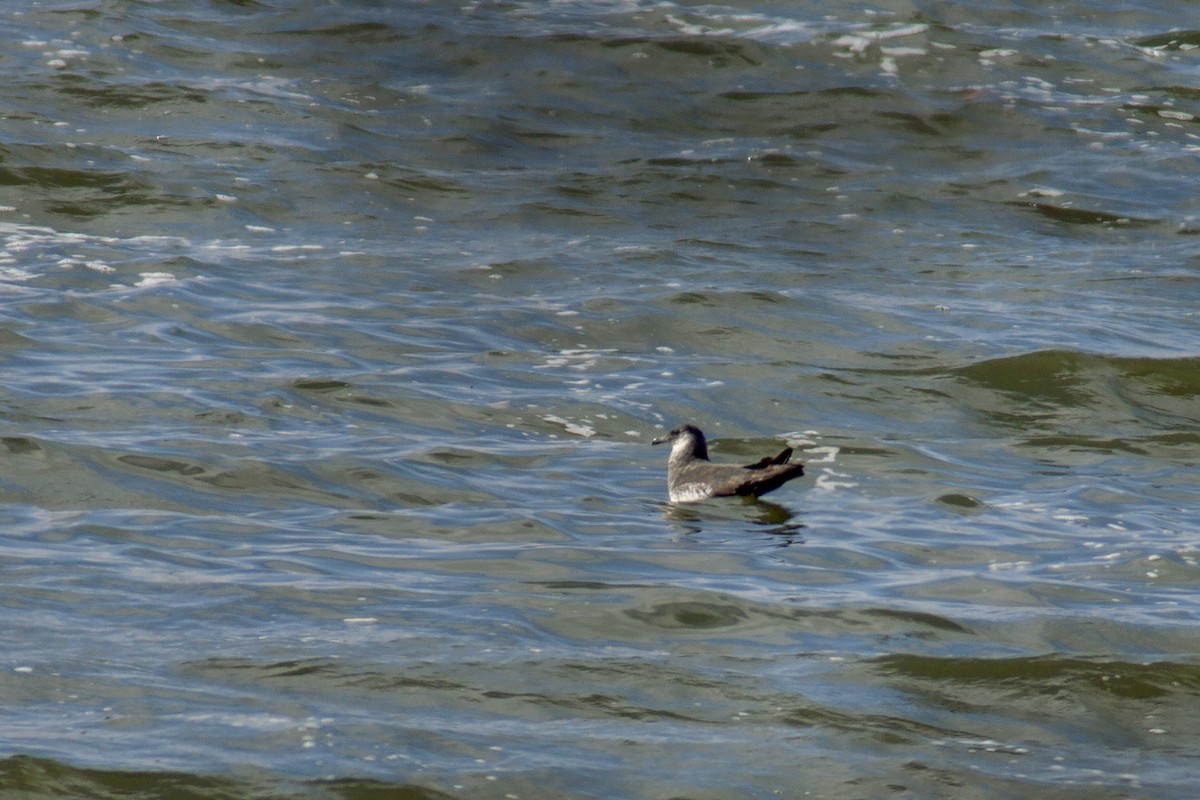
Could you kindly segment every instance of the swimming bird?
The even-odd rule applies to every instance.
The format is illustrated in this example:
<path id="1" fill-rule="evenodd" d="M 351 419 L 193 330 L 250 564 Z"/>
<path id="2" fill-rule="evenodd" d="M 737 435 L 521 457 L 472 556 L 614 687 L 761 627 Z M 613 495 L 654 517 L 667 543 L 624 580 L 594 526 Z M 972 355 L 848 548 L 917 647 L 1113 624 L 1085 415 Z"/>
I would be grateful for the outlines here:
<path id="1" fill-rule="evenodd" d="M 668 489 L 670 501 L 674 503 L 698 501 L 710 497 L 733 496 L 759 496 L 775 489 L 790 480 L 804 474 L 803 463 L 788 463 L 793 451 L 789 446 L 777 454 L 743 466 L 714 464 L 709 460 L 705 437 L 697 427 L 687 424 L 671 430 L 666 436 L 652 440 L 652 444 L 673 443 L 668 463 Z"/>

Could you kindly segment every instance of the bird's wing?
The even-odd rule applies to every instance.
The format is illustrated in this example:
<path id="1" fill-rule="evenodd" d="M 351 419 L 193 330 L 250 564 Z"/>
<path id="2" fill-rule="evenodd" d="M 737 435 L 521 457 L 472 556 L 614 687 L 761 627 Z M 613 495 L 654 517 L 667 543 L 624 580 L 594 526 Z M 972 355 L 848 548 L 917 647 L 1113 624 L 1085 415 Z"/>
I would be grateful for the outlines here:
<path id="1" fill-rule="evenodd" d="M 737 467 L 716 467 L 708 474 L 706 482 L 710 488 L 712 496 L 759 496 L 777 488 L 787 481 L 804 474 L 804 467 L 801 463 L 773 464 L 753 471 Z"/>
<path id="2" fill-rule="evenodd" d="M 762 469 L 769 466 L 786 464 L 794 450 L 789 447 L 784 449 L 776 455 L 764 457 L 758 461 L 744 466 L 743 469 L 752 470 Z"/>
<path id="3" fill-rule="evenodd" d="M 737 489 L 736 494 L 746 496 L 758 496 L 774 490 L 793 478 L 801 477 L 804 473 L 804 466 L 800 463 L 774 465 L 764 468 L 761 473 L 746 481 Z"/>

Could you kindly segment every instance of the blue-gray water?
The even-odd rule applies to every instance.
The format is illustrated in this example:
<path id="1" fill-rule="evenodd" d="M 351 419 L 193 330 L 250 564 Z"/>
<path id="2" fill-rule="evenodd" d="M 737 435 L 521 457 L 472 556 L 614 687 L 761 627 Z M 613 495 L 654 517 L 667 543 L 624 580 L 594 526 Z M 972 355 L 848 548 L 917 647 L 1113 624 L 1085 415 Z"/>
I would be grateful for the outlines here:
<path id="1" fill-rule="evenodd" d="M 1200 33 L 1173 2 L 872 3 L 464 2 L 27 0 L 7 4 L 0 19 L 0 522 L 0 793 L 6 797 L 403 798 L 1188 798 L 1200 775 L 1200 257 Z M 665 454 L 648 440 L 684 420 L 709 433 L 714 460 L 747 461 L 793 443 L 809 474 L 757 503 L 665 504 Z"/>

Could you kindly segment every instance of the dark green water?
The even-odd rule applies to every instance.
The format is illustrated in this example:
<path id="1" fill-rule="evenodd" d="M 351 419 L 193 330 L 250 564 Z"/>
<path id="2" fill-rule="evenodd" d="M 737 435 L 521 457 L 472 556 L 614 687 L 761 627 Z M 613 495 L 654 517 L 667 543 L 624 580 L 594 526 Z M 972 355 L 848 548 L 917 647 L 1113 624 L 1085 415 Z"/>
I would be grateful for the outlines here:
<path id="1" fill-rule="evenodd" d="M 990 798 L 1189 798 L 1200 766 L 1200 513 L 1200 262 L 1197 258 L 1200 36 L 1171 4 L 739 3 L 721 7 L 650 3 L 114 2 L 18 2 L 3 13 L 0 110 L 0 638 L 0 794 L 7 798 Z M 757 503 L 666 504 L 665 455 L 648 440 L 684 420 L 707 431 L 715 461 L 753 460 L 790 442 L 809 473 Z"/>

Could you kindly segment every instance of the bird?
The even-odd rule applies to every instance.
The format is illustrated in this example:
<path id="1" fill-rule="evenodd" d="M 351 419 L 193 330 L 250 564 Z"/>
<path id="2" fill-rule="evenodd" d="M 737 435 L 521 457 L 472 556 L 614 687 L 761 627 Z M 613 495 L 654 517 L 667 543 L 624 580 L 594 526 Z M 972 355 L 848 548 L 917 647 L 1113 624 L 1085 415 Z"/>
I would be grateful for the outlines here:
<path id="1" fill-rule="evenodd" d="M 786 482 L 804 474 L 803 463 L 788 463 L 793 451 L 789 446 L 777 454 L 743 466 L 715 464 L 709 460 L 705 437 L 698 428 L 689 423 L 672 429 L 667 435 L 653 440 L 652 444 L 673 443 L 668 462 L 668 492 L 671 503 L 693 502 L 712 497 L 735 496 L 757 497 L 778 488 Z"/>

